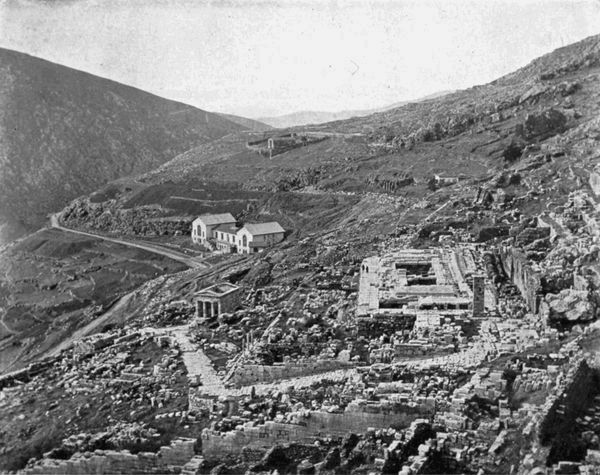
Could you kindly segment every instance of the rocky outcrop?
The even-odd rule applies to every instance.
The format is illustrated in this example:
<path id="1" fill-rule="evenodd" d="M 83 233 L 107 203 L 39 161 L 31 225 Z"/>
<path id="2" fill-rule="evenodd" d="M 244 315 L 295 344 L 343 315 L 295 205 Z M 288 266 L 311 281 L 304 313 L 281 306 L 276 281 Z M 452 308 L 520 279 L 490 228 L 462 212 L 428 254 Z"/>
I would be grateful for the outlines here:
<path id="1" fill-rule="evenodd" d="M 561 322 L 568 322 L 572 323 L 589 321 L 595 318 L 596 310 L 593 304 L 590 300 L 588 291 L 570 289 L 566 289 L 557 294 L 546 294 L 545 299 L 546 305 L 543 306 L 545 311 L 550 320 Z"/>
<path id="2" fill-rule="evenodd" d="M 557 110 L 552 108 L 538 113 L 527 114 L 524 122 L 518 126 L 516 130 L 517 134 L 528 140 L 543 140 L 566 130 L 567 118 L 564 114 Z"/>
<path id="3" fill-rule="evenodd" d="M 111 200 L 99 203 L 94 203 L 87 199 L 79 199 L 74 201 L 65 208 L 61 215 L 61 222 L 69 227 L 96 230 L 104 232 L 116 233 L 124 235 L 131 234 L 146 236 L 175 235 L 191 235 L 191 223 L 194 218 L 190 216 L 165 216 L 165 210 L 155 206 L 141 206 L 133 208 L 120 208 Z"/>

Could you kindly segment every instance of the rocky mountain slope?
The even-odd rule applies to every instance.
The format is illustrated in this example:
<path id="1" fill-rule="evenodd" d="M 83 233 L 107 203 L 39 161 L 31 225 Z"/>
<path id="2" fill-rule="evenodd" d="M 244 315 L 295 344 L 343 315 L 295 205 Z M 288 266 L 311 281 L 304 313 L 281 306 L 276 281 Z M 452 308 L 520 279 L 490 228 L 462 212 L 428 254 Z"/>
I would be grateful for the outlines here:
<path id="1" fill-rule="evenodd" d="M 14 51 L 0 49 L 0 234 L 0 241 L 39 227 L 49 212 L 58 210 L 74 197 L 90 192 L 107 182 L 123 176 L 142 173 L 154 168 L 188 149 L 246 128 L 222 116 L 158 97 L 140 90 Z"/>
<path id="2" fill-rule="evenodd" d="M 315 202 L 315 194 L 321 197 L 323 205 L 310 208 L 320 214 L 326 209 L 324 196 L 333 193 L 354 194 L 350 207 L 370 193 L 404 202 L 417 221 L 428 211 L 417 211 L 424 198 L 431 196 L 433 208 L 438 198 L 454 194 L 472 200 L 480 187 L 496 175 L 529 167 L 542 169 L 590 165 L 596 143 L 593 138 L 598 111 L 600 60 L 600 37 L 592 37 L 537 59 L 527 66 L 492 83 L 365 117 L 287 130 L 300 136 L 323 138 L 270 157 L 248 143 L 279 136 L 285 132 L 267 132 L 251 136 L 237 134 L 191 149 L 149 173 L 113 184 L 110 196 L 104 200 L 93 199 L 89 205 L 81 201 L 72 205 L 68 214 L 76 224 L 98 226 L 92 222 L 100 207 L 114 211 L 132 209 L 139 205 L 156 206 L 161 215 L 193 215 L 210 210 L 216 212 L 229 210 L 236 199 L 235 212 L 240 216 L 256 219 L 277 215 L 289 217 L 291 228 L 304 230 L 311 214 L 285 200 L 271 200 L 271 196 L 284 192 L 298 193 L 298 202 L 305 200 Z M 458 183 L 439 188 L 433 181 L 436 174 L 456 179 Z M 220 197 L 210 190 L 220 187 L 233 190 Z M 542 158 L 553 155 L 564 157 L 551 164 Z M 249 200 L 243 193 L 251 192 L 264 193 Z M 585 150 L 579 138 L 583 135 L 589 138 Z M 530 171 L 528 179 L 531 184 L 538 171 Z M 526 192 L 523 186 L 510 193 Z M 568 191 L 562 188 L 558 196 L 564 196 Z M 329 220 L 329 227 L 340 223 Z M 98 209 L 88 215 L 89 207 Z"/>
<path id="3" fill-rule="evenodd" d="M 413 101 L 404 101 L 395 103 L 381 108 L 360 110 L 345 110 L 336 112 L 320 111 L 301 111 L 279 116 L 260 118 L 259 120 L 276 128 L 286 128 L 314 124 L 320 124 L 328 122 L 350 119 L 356 117 L 362 117 L 397 108 L 409 103 L 410 102 L 418 102 L 443 96 L 450 93 L 450 91 L 444 91 L 420 98 Z"/>

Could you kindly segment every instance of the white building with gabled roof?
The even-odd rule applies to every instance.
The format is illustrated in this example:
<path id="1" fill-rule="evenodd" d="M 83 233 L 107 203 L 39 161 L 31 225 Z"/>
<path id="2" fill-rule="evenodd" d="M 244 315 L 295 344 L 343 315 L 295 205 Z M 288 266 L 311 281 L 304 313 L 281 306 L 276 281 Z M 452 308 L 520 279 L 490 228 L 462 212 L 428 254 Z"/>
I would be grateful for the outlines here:
<path id="1" fill-rule="evenodd" d="M 270 222 L 266 223 L 246 223 L 242 228 L 237 231 L 237 253 L 253 253 L 260 252 L 266 248 L 282 241 L 285 235 L 285 230 L 276 222 Z"/>
<path id="2" fill-rule="evenodd" d="M 230 253 L 235 252 L 237 244 L 237 232 L 239 229 L 236 225 L 226 224 L 221 224 L 214 227 L 213 232 L 214 242 L 216 249 L 226 253 Z"/>
<path id="3" fill-rule="evenodd" d="M 229 213 L 223 213 L 221 214 L 209 214 L 201 215 L 192 222 L 192 239 L 194 243 L 199 243 L 204 244 L 209 240 L 214 238 L 214 228 L 222 225 L 235 226 L 237 220 Z"/>

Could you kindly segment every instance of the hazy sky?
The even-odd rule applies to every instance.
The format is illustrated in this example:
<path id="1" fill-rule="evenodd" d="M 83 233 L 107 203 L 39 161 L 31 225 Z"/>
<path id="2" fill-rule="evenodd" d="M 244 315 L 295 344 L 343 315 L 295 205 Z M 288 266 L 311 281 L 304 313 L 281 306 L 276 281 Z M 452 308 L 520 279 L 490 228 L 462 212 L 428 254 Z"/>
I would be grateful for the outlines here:
<path id="1" fill-rule="evenodd" d="M 442 91 L 484 83 L 521 66 L 543 53 L 600 32 L 600 0 L 580 1 L 523 0 L 425 1 L 319 1 L 81 0 L 0 0 L 0 46 L 28 53 L 206 109 L 257 117 L 301 110 L 339 110 L 377 107 Z"/>

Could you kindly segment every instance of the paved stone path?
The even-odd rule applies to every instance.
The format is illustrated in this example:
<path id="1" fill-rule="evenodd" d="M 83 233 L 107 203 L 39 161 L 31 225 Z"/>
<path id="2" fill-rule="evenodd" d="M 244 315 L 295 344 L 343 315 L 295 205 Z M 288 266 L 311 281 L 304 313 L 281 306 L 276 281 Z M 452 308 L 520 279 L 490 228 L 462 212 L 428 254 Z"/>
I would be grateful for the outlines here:
<path id="1" fill-rule="evenodd" d="M 297 388 L 308 387 L 313 384 L 325 380 L 341 381 L 356 374 L 356 369 L 340 369 L 306 376 L 302 376 L 271 383 L 265 383 L 246 386 L 239 388 L 227 388 L 215 370 L 210 360 L 201 348 L 192 343 L 188 335 L 189 328 L 186 324 L 182 326 L 149 330 L 155 333 L 164 333 L 174 337 L 182 353 L 182 358 L 188 373 L 188 377 L 192 380 L 198 378 L 202 383 L 202 388 L 208 396 L 232 396 L 249 395 L 254 387 L 256 394 L 268 394 L 274 391 L 287 389 L 290 385 Z"/>
<path id="2" fill-rule="evenodd" d="M 176 340 L 182 353 L 182 358 L 188 372 L 188 376 L 192 381 L 199 377 L 207 394 L 214 396 L 228 395 L 229 391 L 225 386 L 221 378 L 217 373 L 210 360 L 202 350 L 192 343 L 188 335 L 189 328 L 186 324 L 182 326 L 171 328 L 168 331 Z"/>

